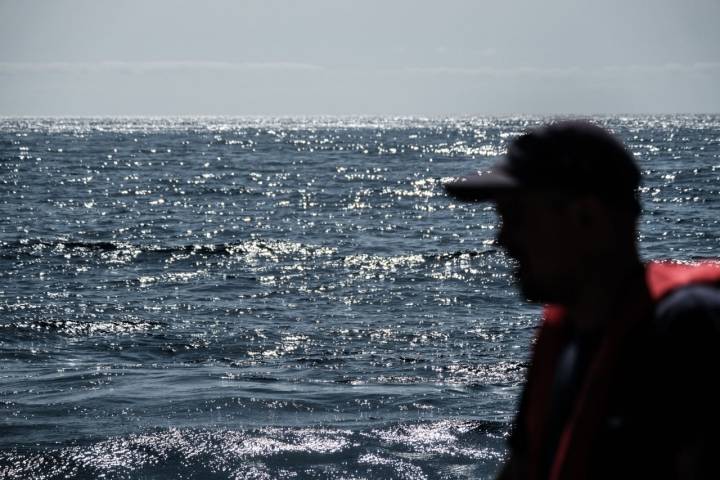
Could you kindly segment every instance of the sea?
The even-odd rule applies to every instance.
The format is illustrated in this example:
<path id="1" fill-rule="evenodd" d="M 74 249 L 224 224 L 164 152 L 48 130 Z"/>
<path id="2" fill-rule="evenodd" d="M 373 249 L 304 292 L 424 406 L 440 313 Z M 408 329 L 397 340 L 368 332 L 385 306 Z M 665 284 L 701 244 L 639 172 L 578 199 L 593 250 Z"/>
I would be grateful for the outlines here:
<path id="1" fill-rule="evenodd" d="M 0 118 L 0 479 L 306 479 L 492 479 L 507 454 L 506 441 L 517 406 L 542 307 L 525 301 L 514 287 L 512 262 L 495 243 L 497 219 L 492 204 L 462 204 L 446 196 L 441 183 L 457 175 L 490 168 L 513 137 L 553 118 L 520 116 L 444 118 L 394 117 Z M 720 227 L 720 115 L 596 116 L 590 119 L 619 135 L 637 159 L 643 178 L 639 244 L 644 259 L 694 260 L 717 257 Z"/>

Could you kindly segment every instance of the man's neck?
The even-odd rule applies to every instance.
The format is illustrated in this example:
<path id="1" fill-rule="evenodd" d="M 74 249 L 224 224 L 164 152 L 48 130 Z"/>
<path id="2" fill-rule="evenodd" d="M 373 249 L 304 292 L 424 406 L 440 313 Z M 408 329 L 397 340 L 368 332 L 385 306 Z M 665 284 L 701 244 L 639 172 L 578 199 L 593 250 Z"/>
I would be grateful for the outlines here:
<path id="1" fill-rule="evenodd" d="M 604 330 L 621 305 L 645 291 L 644 267 L 636 256 L 633 261 L 622 263 L 607 264 L 588 272 L 587 280 L 582 283 L 575 302 L 566 305 L 568 318 L 579 335 L 600 333 Z"/>

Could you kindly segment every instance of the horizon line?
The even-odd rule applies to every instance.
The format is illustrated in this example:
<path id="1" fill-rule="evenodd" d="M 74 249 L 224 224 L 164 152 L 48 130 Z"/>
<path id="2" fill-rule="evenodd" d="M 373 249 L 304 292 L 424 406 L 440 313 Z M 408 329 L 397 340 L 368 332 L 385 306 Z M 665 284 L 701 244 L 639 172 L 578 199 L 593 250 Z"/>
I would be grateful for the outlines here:
<path id="1" fill-rule="evenodd" d="M 234 118 L 238 119 L 247 118 L 338 118 L 405 118 L 409 119 L 428 118 L 438 119 L 443 118 L 500 118 L 533 117 L 541 118 L 548 117 L 606 117 L 629 116 L 665 116 L 678 115 L 701 116 L 713 116 L 720 115 L 720 111 L 668 111 L 664 112 L 595 112 L 591 113 L 567 112 L 523 113 L 519 112 L 499 113 L 459 113 L 433 114 L 411 113 L 350 113 L 334 114 L 312 113 L 274 114 L 270 113 L 258 114 L 214 114 L 210 113 L 196 114 L 191 113 L 175 114 L 27 114 L 0 114 L 0 119 L 113 119 L 149 119 L 168 118 L 179 119 L 202 118 Z"/>

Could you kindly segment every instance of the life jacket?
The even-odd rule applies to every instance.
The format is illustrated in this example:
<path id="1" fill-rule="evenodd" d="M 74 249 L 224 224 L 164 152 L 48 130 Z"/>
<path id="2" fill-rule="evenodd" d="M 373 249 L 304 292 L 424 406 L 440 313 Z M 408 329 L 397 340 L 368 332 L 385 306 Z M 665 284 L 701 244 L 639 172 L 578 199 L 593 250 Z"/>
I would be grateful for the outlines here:
<path id="1" fill-rule="evenodd" d="M 666 262 L 651 262 L 645 267 L 646 291 L 629 292 L 633 300 L 626 305 L 624 312 L 619 312 L 608 326 L 605 336 L 591 362 L 571 413 L 561 435 L 548 476 L 550 480 L 582 479 L 587 477 L 588 460 L 594 436 L 606 414 L 608 391 L 619 354 L 622 340 L 633 326 L 643 319 L 653 318 L 655 304 L 672 292 L 686 285 L 702 283 L 720 284 L 720 262 L 705 262 L 697 264 Z M 547 306 L 535 346 L 522 406 L 525 411 L 519 418 L 522 423 L 518 427 L 524 430 L 528 479 L 539 478 L 544 445 L 546 421 L 552 400 L 552 388 L 557 364 L 562 351 L 569 340 L 563 307 Z"/>

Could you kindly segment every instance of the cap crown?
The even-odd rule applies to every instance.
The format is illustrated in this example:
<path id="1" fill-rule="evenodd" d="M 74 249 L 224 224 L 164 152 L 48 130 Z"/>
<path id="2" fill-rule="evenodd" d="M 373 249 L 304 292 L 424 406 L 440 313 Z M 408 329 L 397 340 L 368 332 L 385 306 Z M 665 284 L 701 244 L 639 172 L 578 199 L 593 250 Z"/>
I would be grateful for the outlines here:
<path id="1" fill-rule="evenodd" d="M 614 203 L 637 202 L 636 192 L 640 182 L 640 173 L 631 155 L 618 140 L 605 130 L 590 123 L 577 121 L 567 121 L 549 125 L 522 135 L 514 140 L 509 146 L 505 161 L 501 167 L 523 187 L 566 192 L 580 194 L 586 193 L 596 195 L 607 201 Z"/>

